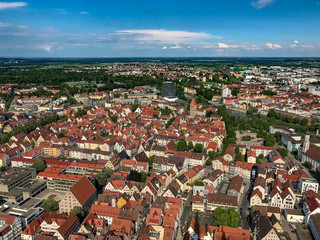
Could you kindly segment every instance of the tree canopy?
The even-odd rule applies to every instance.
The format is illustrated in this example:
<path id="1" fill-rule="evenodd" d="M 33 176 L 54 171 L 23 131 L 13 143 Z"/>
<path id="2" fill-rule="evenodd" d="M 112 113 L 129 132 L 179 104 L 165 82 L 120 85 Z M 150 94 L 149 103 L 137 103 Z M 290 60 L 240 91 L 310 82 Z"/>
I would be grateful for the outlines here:
<path id="1" fill-rule="evenodd" d="M 180 139 L 176 146 L 176 149 L 179 151 L 185 151 L 187 148 L 187 144 L 185 140 L 184 139 Z"/>
<path id="2" fill-rule="evenodd" d="M 33 163 L 31 167 L 36 169 L 37 172 L 43 172 L 46 168 L 47 167 L 46 164 L 42 159 L 38 158 L 37 158 L 34 163 Z"/>
<path id="3" fill-rule="evenodd" d="M 82 208 L 83 207 L 75 206 L 70 212 L 75 214 L 80 220 L 84 218 L 84 212 Z"/>
<path id="4" fill-rule="evenodd" d="M 283 158 L 285 158 L 288 154 L 289 150 L 288 152 L 288 149 L 284 148 L 279 148 L 278 151 L 282 157 Z"/>
<path id="5" fill-rule="evenodd" d="M 312 163 L 308 161 L 307 161 L 303 163 L 304 166 L 309 169 L 312 169 L 313 167 Z"/>
<path id="6" fill-rule="evenodd" d="M 95 175 L 95 178 L 99 186 L 101 187 L 105 186 L 108 178 L 113 174 L 113 170 L 109 168 L 106 168 L 104 171 L 99 173 Z"/>
<path id="7" fill-rule="evenodd" d="M 44 200 L 41 205 L 41 206 L 46 212 L 50 212 L 51 213 L 58 210 L 59 209 L 59 205 L 53 198 L 49 198 L 45 200 Z"/>
<path id="8" fill-rule="evenodd" d="M 203 151 L 203 145 L 199 143 L 197 143 L 194 147 L 194 152 L 198 153 L 202 153 Z"/>
<path id="9" fill-rule="evenodd" d="M 219 207 L 214 210 L 213 216 L 215 220 L 214 221 L 214 225 L 217 226 L 221 226 L 219 225 L 233 227 L 235 228 L 238 227 L 239 218 L 239 214 L 237 210 L 234 208 L 228 208 L 226 209 Z"/>

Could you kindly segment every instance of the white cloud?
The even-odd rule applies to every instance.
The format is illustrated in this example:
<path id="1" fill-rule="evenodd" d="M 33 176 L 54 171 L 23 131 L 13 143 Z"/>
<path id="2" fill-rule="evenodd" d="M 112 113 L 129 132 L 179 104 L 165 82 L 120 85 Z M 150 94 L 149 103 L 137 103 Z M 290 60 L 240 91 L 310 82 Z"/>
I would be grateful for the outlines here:
<path id="1" fill-rule="evenodd" d="M 296 40 L 294 40 L 293 43 L 294 44 L 290 44 L 290 48 L 298 48 L 300 46 L 300 42 Z"/>
<path id="2" fill-rule="evenodd" d="M 257 50 L 261 50 L 263 49 L 254 44 L 248 46 L 244 46 L 245 49 L 254 51 Z"/>
<path id="3" fill-rule="evenodd" d="M 238 45 L 230 45 L 223 43 L 218 43 L 218 48 L 223 49 L 238 48 Z"/>
<path id="4" fill-rule="evenodd" d="M 25 2 L 0 2 L 0 10 L 3 10 L 15 8 L 27 6 L 27 3 Z"/>
<path id="5" fill-rule="evenodd" d="M 275 0 L 259 0 L 255 2 L 251 2 L 251 5 L 256 8 L 259 9 L 261 9 L 267 6 L 272 4 L 274 1 Z"/>
<path id="6" fill-rule="evenodd" d="M 17 27 L 20 29 L 28 29 L 28 27 L 24 25 L 21 25 Z"/>
<path id="7" fill-rule="evenodd" d="M 280 49 L 283 47 L 279 44 L 275 43 L 271 43 L 267 42 L 266 45 L 268 48 L 273 49 Z"/>
<path id="8" fill-rule="evenodd" d="M 72 13 L 67 10 L 62 8 L 56 8 L 55 11 L 56 14 L 63 15 L 71 14 Z"/>
<path id="9" fill-rule="evenodd" d="M 163 46 L 162 49 L 165 50 L 169 47 L 166 46 Z"/>
<path id="10" fill-rule="evenodd" d="M 2 28 L 10 26 L 10 23 L 6 23 L 0 22 L 0 28 Z"/>
<path id="11" fill-rule="evenodd" d="M 89 12 L 83 11 L 81 11 L 80 14 L 85 15 L 89 14 Z"/>
<path id="12" fill-rule="evenodd" d="M 115 32 L 118 34 L 125 35 L 129 35 L 133 36 L 135 40 L 145 42 L 171 43 L 176 44 L 181 43 L 185 43 L 196 42 L 202 39 L 217 38 L 217 36 L 213 36 L 207 33 L 201 32 L 176 31 L 173 31 L 162 29 L 158 30 L 125 30 Z"/>
<path id="13" fill-rule="evenodd" d="M 47 52 L 51 52 L 52 50 L 52 45 L 48 44 L 42 44 L 44 45 L 40 45 L 36 47 L 36 48 L 47 51 Z"/>
<path id="14" fill-rule="evenodd" d="M 179 45 L 174 45 L 176 46 L 171 46 L 170 49 L 179 49 L 183 48 Z"/>

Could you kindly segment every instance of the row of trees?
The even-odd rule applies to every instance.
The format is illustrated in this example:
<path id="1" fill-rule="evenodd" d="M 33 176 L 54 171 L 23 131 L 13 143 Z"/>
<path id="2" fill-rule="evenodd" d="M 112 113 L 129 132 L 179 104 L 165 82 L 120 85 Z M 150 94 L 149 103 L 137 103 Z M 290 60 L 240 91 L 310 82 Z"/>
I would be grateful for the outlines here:
<path id="1" fill-rule="evenodd" d="M 273 117 L 273 110 L 270 111 L 267 117 L 257 113 L 257 109 L 253 108 L 250 108 L 247 113 L 247 117 L 239 117 L 237 118 L 229 114 L 225 106 L 223 106 L 218 108 L 218 115 L 222 116 L 224 121 L 226 125 L 227 137 L 223 139 L 224 146 L 223 153 L 229 144 L 236 144 L 236 136 L 235 131 L 237 130 L 244 131 L 249 130 L 253 132 L 257 133 L 257 137 L 264 139 L 264 144 L 267 146 L 274 146 L 277 141 L 281 141 L 281 136 L 275 135 L 270 135 L 268 131 L 271 125 L 284 125 L 293 128 L 298 132 L 306 133 L 308 126 L 306 125 L 301 125 L 305 123 L 304 119 L 300 124 L 289 123 L 277 118 Z"/>
<path id="2" fill-rule="evenodd" d="M 57 201 L 53 198 L 48 198 L 42 202 L 41 207 L 47 212 L 51 213 L 58 210 L 59 209 L 59 205 Z M 83 209 L 79 206 L 75 206 L 71 211 L 71 213 L 73 213 L 82 221 L 84 217 L 84 213 Z"/>
<path id="3" fill-rule="evenodd" d="M 60 120 L 64 121 L 68 118 L 65 116 L 59 116 L 55 114 L 51 116 L 50 116 L 43 120 L 30 124 L 23 126 L 20 125 L 18 126 L 12 131 L 3 135 L 1 139 L 1 143 L 7 143 L 10 139 L 13 136 L 19 133 L 23 132 L 27 134 L 31 132 L 37 128 L 37 127 L 44 126 L 50 123 L 56 122 Z"/>
<path id="4" fill-rule="evenodd" d="M 194 146 L 192 141 L 190 141 L 187 143 L 184 139 L 180 139 L 176 146 L 176 150 L 179 151 L 185 151 L 187 150 L 191 151 L 192 150 L 197 153 L 202 153 L 203 151 L 203 145 L 199 143 L 196 143 Z"/>
<path id="5" fill-rule="evenodd" d="M 133 170 L 131 170 L 127 178 L 128 181 L 145 182 L 147 177 L 150 176 L 150 173 L 140 172 Z"/>

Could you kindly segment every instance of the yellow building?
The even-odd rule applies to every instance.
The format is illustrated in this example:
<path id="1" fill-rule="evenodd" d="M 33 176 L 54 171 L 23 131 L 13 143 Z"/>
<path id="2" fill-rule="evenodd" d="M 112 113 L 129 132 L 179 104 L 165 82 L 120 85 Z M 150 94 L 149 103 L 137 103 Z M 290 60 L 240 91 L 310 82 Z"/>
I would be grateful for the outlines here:
<path id="1" fill-rule="evenodd" d="M 204 210 L 204 198 L 203 196 L 195 195 L 192 198 L 192 211 L 203 212 L 204 212 L 205 208 Z"/>
<path id="2" fill-rule="evenodd" d="M 243 77 L 243 75 L 241 74 L 235 74 L 233 75 L 237 78 Z"/>
<path id="3" fill-rule="evenodd" d="M 50 146 L 49 151 L 49 155 L 55 157 L 59 157 L 61 154 L 60 145 L 56 145 L 52 144 L 54 145 Z"/>
<path id="4" fill-rule="evenodd" d="M 125 192 L 117 202 L 117 207 L 121 208 L 121 207 L 125 205 L 129 199 L 129 197 Z"/>

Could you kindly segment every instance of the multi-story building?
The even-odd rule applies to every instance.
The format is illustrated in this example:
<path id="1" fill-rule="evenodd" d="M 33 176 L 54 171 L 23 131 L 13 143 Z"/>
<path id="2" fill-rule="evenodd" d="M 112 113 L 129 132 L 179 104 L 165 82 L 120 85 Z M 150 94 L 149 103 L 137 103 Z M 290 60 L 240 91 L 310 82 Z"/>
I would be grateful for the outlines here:
<path id="1" fill-rule="evenodd" d="M 96 189 L 92 184 L 87 177 L 83 177 L 73 186 L 72 186 L 65 196 L 60 202 L 59 205 L 59 209 L 61 212 L 65 212 L 70 214 L 71 210 L 76 206 L 83 208 L 84 212 L 88 212 L 92 204 L 96 197 Z"/>
<path id="2" fill-rule="evenodd" d="M 48 189 L 52 189 L 56 191 L 62 192 L 66 192 L 79 181 L 81 180 L 82 176 L 80 175 L 62 174 L 58 173 L 44 172 L 40 172 L 37 177 L 37 178 L 42 180 L 46 180 Z M 94 179 L 91 180 L 94 181 Z"/>
<path id="3" fill-rule="evenodd" d="M 317 193 L 318 192 L 319 184 L 317 180 L 313 178 L 307 178 L 301 177 L 298 186 L 299 191 L 300 189 L 301 194 L 309 190 L 312 190 Z"/>
<path id="4" fill-rule="evenodd" d="M 320 240 L 320 213 L 316 213 L 318 214 L 311 215 L 310 220 L 308 224 L 310 230 L 314 239 L 316 240 Z"/>
<path id="5" fill-rule="evenodd" d="M 0 210 L 2 213 L 18 217 L 21 220 L 22 228 L 24 228 L 30 224 L 32 222 L 40 217 L 45 213 L 44 209 L 40 207 L 43 201 L 42 199 L 34 198 L 29 198 L 19 203 L 13 205 L 7 204 L 3 205 L 1 209 Z"/>
<path id="6" fill-rule="evenodd" d="M 8 192 L 12 190 L 17 187 L 25 187 L 29 185 L 30 179 L 36 177 L 36 170 L 32 168 L 13 168 L 3 173 L 5 174 L 0 175 L 0 192 Z"/>
<path id="7" fill-rule="evenodd" d="M 7 226 L 10 226 L 12 233 L 12 238 L 8 238 L 8 239 L 12 239 L 16 238 L 20 236 L 22 231 L 22 226 L 21 221 L 18 217 L 9 215 L 7 214 L 0 214 L 0 227 L 4 229 L 6 229 Z M 6 238 L 2 236 L 4 235 L 0 235 L 3 237 L 4 240 Z M 0 231 L 2 232 L 1 229 Z"/>

